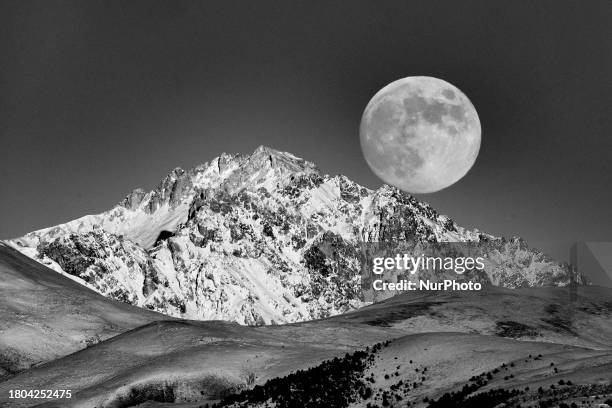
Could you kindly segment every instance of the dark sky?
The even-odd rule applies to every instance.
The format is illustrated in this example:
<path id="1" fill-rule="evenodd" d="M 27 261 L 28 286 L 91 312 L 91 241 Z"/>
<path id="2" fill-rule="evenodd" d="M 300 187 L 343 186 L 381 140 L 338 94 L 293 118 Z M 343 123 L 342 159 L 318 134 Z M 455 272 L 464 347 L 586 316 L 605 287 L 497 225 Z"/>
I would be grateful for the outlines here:
<path id="1" fill-rule="evenodd" d="M 110 208 L 135 187 L 151 188 L 173 167 L 190 168 L 225 152 L 251 152 L 261 143 L 315 161 L 325 173 L 342 174 L 370 188 L 381 185 L 361 156 L 358 135 L 360 116 L 371 96 L 387 83 L 405 76 L 424 75 L 443 78 L 463 90 L 478 110 L 483 128 L 481 153 L 473 169 L 457 184 L 440 192 L 420 197 L 461 224 L 504 236 L 520 235 L 554 253 L 553 244 L 578 240 L 611 240 L 612 216 L 612 1 L 568 1 L 275 1 L 166 1 L 3 1 L 0 7 L 0 238 L 7 238 Z"/>

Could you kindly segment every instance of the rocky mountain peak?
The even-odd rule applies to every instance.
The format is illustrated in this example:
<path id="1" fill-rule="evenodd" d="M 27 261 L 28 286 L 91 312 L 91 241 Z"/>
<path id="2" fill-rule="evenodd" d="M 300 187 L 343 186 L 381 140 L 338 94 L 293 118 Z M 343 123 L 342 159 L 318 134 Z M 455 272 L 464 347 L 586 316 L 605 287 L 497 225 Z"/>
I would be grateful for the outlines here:
<path id="1" fill-rule="evenodd" d="M 201 191 L 209 189 L 222 189 L 229 192 L 264 187 L 271 191 L 280 186 L 284 186 L 287 181 L 306 175 L 319 174 L 317 167 L 312 163 L 286 152 L 282 152 L 266 146 L 259 146 L 251 155 L 223 153 L 211 161 L 197 166 L 193 169 L 186 171 L 179 167 L 175 168 L 161 181 L 157 187 L 147 193 L 141 188 L 135 189 L 122 200 L 119 205 L 130 210 L 141 208 L 148 213 L 152 213 L 165 205 L 175 207 L 181 204 L 189 204 Z"/>
<path id="2" fill-rule="evenodd" d="M 314 171 L 318 171 L 316 166 L 314 164 L 287 152 L 282 152 L 263 145 L 257 148 L 251 155 L 249 158 L 249 162 L 268 166 L 275 169 L 281 169 L 288 172 L 296 173 Z"/>
<path id="3" fill-rule="evenodd" d="M 544 257 L 521 241 L 510 241 L 460 227 L 449 217 L 438 214 L 431 206 L 395 188 L 387 186 L 372 191 L 345 177 L 322 175 L 314 164 L 287 153 L 260 145 L 252 154 L 224 154 L 191 170 L 174 169 L 150 192 L 137 188 L 113 209 L 30 234 L 12 242 L 13 246 L 29 256 L 109 297 L 175 316 L 197 319 L 225 319 L 247 324 L 292 322 L 320 318 L 354 309 L 364 304 L 360 286 L 360 245 L 372 242 L 394 243 L 409 239 L 424 242 L 483 242 L 490 256 L 486 271 L 474 278 L 491 285 L 511 287 L 569 284 L 568 268 Z"/>
<path id="4" fill-rule="evenodd" d="M 156 187 L 147 194 L 140 188 L 135 189 L 122 200 L 119 205 L 130 210 L 135 210 L 141 206 L 147 213 L 152 213 L 156 211 L 164 205 L 169 205 L 175 207 L 181 203 L 186 198 L 186 194 L 192 190 L 193 185 L 193 181 L 191 176 L 181 168 L 177 167 L 171 171 Z"/>
<path id="5" fill-rule="evenodd" d="M 254 190 L 262 187 L 269 191 L 273 191 L 284 186 L 289 182 L 297 177 L 313 174 L 319 174 L 317 167 L 312 163 L 308 162 L 289 153 L 283 152 L 264 146 L 259 146 L 251 155 L 238 157 L 233 164 L 234 169 L 223 181 L 223 188 L 230 192 L 235 192 L 243 189 Z"/>

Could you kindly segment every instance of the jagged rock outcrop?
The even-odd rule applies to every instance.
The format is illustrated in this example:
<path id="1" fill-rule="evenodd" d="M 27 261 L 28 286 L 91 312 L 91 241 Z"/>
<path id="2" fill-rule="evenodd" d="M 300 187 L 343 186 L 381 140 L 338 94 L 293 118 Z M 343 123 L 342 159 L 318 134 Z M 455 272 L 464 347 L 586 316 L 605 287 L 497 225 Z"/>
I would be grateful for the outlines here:
<path id="1" fill-rule="evenodd" d="M 153 191 L 135 190 L 113 209 L 101 214 L 88 216 L 62 225 L 34 232 L 10 242 L 15 248 L 109 297 L 175 316 L 197 319 L 225 319 L 249 325 L 292 322 L 320 318 L 352 310 L 365 304 L 361 290 L 362 246 L 369 243 L 421 242 L 475 242 L 487 253 L 487 266 L 481 273 L 465 276 L 489 284 L 509 287 L 569 284 L 571 275 L 568 266 L 556 263 L 518 239 L 507 240 L 460 227 L 451 218 L 439 214 L 430 206 L 388 185 L 372 192 L 343 176 L 322 175 L 313 164 L 287 153 L 260 146 L 252 155 L 223 155 L 191 170 L 174 169 Z"/>

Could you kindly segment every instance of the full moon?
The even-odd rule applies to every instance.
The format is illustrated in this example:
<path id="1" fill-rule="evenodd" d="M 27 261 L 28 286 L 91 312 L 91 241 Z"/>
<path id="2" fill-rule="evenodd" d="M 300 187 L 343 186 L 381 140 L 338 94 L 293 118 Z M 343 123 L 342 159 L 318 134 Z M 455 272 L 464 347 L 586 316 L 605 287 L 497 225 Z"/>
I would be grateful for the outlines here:
<path id="1" fill-rule="evenodd" d="M 407 77 L 393 82 L 381 89 L 370 101 L 364 111 L 360 127 L 360 142 L 365 159 L 374 173 L 386 183 L 399 188 L 409 193 L 432 193 L 450 186 L 465 176 L 474 163 L 479 153 L 481 138 L 481 128 L 479 119 L 474 107 L 467 97 L 457 88 L 449 83 L 433 77 Z"/>

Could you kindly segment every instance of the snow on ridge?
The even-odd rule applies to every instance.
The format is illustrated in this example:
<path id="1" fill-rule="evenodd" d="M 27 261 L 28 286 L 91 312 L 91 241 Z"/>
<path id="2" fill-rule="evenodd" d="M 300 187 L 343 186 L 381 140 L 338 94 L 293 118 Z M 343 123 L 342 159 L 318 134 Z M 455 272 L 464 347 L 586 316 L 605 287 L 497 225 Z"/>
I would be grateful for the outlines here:
<path id="1" fill-rule="evenodd" d="M 360 287 L 359 264 L 353 250 L 359 243 L 393 239 L 407 232 L 424 241 L 492 241 L 492 256 L 487 276 L 479 277 L 494 284 L 507 287 L 566 284 L 567 268 L 543 258 L 517 241 L 504 241 L 489 235 L 464 229 L 426 204 L 387 185 L 373 191 L 358 185 L 345 177 L 321 175 L 315 165 L 291 154 L 260 146 L 250 155 L 222 155 L 191 170 L 174 169 L 150 192 L 137 188 L 111 210 L 31 233 L 9 242 L 16 249 L 106 296 L 173 316 L 204 320 L 215 319 L 231 320 L 250 325 L 287 323 L 320 318 L 353 310 L 364 305 Z M 334 247 L 350 270 L 342 269 L 317 248 L 322 244 Z"/>

